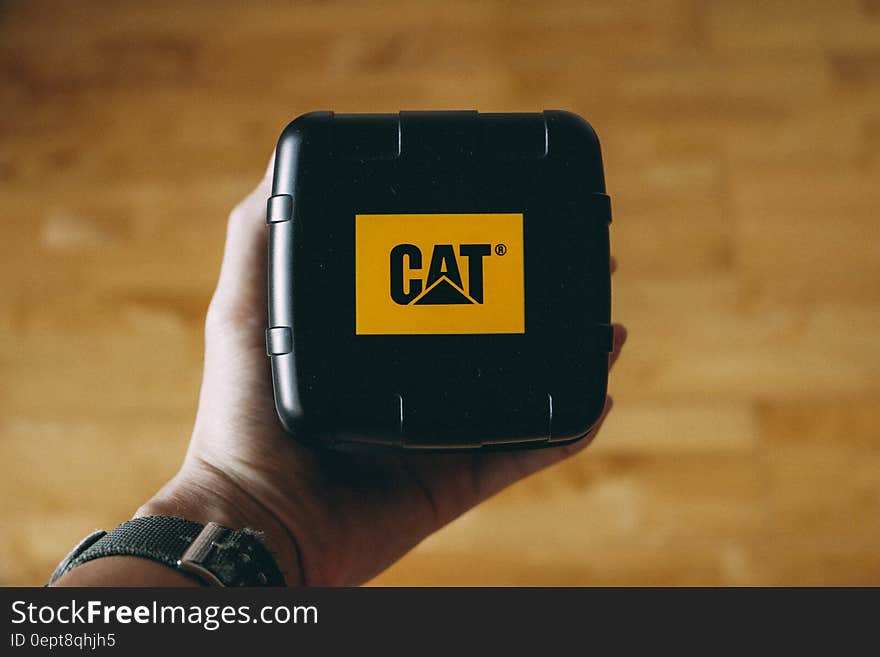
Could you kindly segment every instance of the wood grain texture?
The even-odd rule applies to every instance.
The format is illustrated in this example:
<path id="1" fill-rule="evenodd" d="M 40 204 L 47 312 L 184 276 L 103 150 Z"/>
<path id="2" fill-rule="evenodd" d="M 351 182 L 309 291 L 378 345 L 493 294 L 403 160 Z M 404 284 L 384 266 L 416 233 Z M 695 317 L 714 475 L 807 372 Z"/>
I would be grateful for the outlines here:
<path id="1" fill-rule="evenodd" d="M 616 407 L 597 443 L 578 457 L 521 483 L 436 534 L 376 580 L 376 584 L 880 584 L 880 26 L 876 2 L 765 2 L 641 0 L 626 3 L 351 1 L 298 3 L 8 2 L 0 6 L 0 540 L 0 584 L 41 584 L 68 547 L 89 530 L 122 521 L 175 470 L 184 450 L 196 404 L 202 345 L 202 320 L 218 270 L 227 212 L 256 180 L 283 124 L 306 110 L 369 111 L 446 108 L 504 111 L 568 108 L 588 116 L 603 140 L 609 190 L 614 200 L 613 249 L 622 264 L 614 282 L 614 316 L 630 327 L 630 341 L 611 382 Z"/>

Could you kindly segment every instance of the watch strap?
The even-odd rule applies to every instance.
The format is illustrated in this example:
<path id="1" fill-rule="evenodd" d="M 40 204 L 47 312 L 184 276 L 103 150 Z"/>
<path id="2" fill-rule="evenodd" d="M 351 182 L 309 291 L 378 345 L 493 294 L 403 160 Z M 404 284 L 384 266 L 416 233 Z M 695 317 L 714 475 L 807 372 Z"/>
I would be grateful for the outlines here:
<path id="1" fill-rule="evenodd" d="M 134 556 L 159 562 L 192 576 L 209 585 L 232 587 L 251 586 L 285 586 L 284 578 L 259 533 L 248 529 L 236 530 L 223 527 L 215 523 L 202 524 L 185 519 L 167 516 L 144 516 L 125 522 L 108 533 L 95 532 L 82 541 L 59 566 L 53 574 L 50 584 L 63 574 L 82 564 L 95 559 L 110 556 Z"/>
<path id="2" fill-rule="evenodd" d="M 108 533 L 103 530 L 95 530 L 79 542 L 64 558 L 57 566 L 53 572 L 49 580 L 48 585 L 52 584 L 68 570 L 69 570 L 73 561 L 89 547 Z"/>

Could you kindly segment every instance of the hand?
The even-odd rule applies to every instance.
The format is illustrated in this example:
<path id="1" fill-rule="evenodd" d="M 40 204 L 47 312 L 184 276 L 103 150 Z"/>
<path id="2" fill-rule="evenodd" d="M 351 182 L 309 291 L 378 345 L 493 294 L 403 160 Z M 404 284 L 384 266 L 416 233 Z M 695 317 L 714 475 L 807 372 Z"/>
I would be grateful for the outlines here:
<path id="1" fill-rule="evenodd" d="M 289 584 L 328 585 L 359 585 L 382 571 L 434 531 L 493 494 L 520 479 L 580 451 L 591 442 L 613 402 L 608 397 L 601 420 L 587 437 L 571 445 L 540 450 L 438 454 L 344 454 L 305 447 L 283 431 L 275 413 L 271 379 L 264 341 L 267 301 L 267 228 L 264 215 L 271 184 L 271 164 L 260 185 L 231 212 L 220 278 L 207 314 L 205 367 L 197 417 L 190 445 L 182 469 L 137 515 L 169 514 L 236 527 L 248 526 L 262 531 Z M 613 351 L 608 366 L 618 357 L 627 334 L 622 326 L 615 326 Z"/>

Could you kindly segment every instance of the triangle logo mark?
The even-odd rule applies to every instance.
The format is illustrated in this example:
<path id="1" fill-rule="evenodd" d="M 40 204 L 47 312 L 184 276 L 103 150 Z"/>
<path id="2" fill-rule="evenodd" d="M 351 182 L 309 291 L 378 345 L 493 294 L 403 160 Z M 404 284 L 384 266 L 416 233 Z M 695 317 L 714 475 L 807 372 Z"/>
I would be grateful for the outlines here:
<path id="1" fill-rule="evenodd" d="M 418 299 L 413 302 L 414 305 L 457 305 L 472 304 L 475 302 L 467 296 L 444 276 L 442 277 L 423 294 Z"/>

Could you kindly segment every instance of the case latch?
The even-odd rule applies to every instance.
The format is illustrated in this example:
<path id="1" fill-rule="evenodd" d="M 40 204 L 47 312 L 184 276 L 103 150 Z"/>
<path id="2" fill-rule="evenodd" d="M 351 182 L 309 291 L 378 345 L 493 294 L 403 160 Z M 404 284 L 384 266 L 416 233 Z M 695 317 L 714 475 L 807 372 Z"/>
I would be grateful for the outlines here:
<path id="1" fill-rule="evenodd" d="M 292 196 L 285 194 L 282 194 L 269 197 L 267 204 L 267 223 L 276 223 L 290 221 L 292 217 L 292 209 L 293 201 Z"/>

